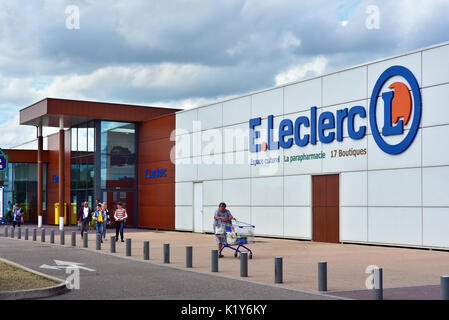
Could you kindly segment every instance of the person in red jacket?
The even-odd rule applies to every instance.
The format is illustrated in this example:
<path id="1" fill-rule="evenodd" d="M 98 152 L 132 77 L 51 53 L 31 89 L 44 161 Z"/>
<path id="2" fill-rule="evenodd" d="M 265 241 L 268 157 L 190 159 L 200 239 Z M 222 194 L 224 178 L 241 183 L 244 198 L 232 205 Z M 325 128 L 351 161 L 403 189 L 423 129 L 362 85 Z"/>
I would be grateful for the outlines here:
<path id="1" fill-rule="evenodd" d="M 124 242 L 123 230 L 125 221 L 128 217 L 126 210 L 122 207 L 122 203 L 118 201 L 117 205 L 117 209 L 115 210 L 114 217 L 116 224 L 116 241 L 118 241 L 118 236 L 120 231 L 121 241 L 122 242 Z"/>
<path id="2" fill-rule="evenodd" d="M 82 226 L 81 229 L 81 238 L 83 238 L 83 233 L 84 231 L 88 232 L 89 226 L 89 224 L 92 218 L 92 214 L 91 216 L 92 210 L 89 208 L 87 200 L 86 202 L 85 200 L 84 205 L 82 208 L 80 208 L 78 215 L 78 221 L 80 221 Z"/>

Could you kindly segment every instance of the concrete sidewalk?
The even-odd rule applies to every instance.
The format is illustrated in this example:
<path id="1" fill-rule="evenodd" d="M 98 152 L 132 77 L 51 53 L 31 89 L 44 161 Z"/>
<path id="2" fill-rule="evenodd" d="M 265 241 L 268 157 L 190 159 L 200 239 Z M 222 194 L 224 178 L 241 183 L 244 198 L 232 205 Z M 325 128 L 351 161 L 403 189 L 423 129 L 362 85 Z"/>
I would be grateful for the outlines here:
<path id="1" fill-rule="evenodd" d="M 284 282 L 281 286 L 310 291 L 317 291 L 317 261 L 328 261 L 328 290 L 332 292 L 354 290 L 365 290 L 369 274 L 365 273 L 368 266 L 375 265 L 383 268 L 384 278 L 384 288 L 408 287 L 433 286 L 438 285 L 442 275 L 449 274 L 449 252 L 415 249 L 346 244 L 336 244 L 255 237 L 256 243 L 249 245 L 254 252 L 253 259 L 249 260 L 249 280 L 270 284 L 274 284 L 274 256 L 283 256 Z M 184 232 L 147 230 L 125 228 L 125 238 L 132 238 L 132 257 L 143 260 L 143 241 L 150 240 L 150 260 L 163 265 L 163 243 L 170 243 L 170 264 L 180 267 L 185 267 L 185 247 L 190 244 L 193 248 L 193 270 L 211 274 L 211 250 L 216 248 L 215 235 Z M 226 249 L 222 252 L 226 257 L 219 259 L 219 274 L 240 279 L 240 260 L 235 258 L 232 250 Z M 73 227 L 65 227 L 65 246 L 71 246 L 71 231 L 77 231 L 77 247 L 82 247 L 83 243 L 78 229 Z M 60 243 L 58 226 L 43 226 L 46 230 L 46 242 L 50 242 L 50 230 L 55 229 L 55 245 Z M 115 235 L 115 229 L 108 229 L 106 239 L 102 245 L 101 251 L 110 253 L 110 236 Z M 91 230 L 88 237 L 89 241 L 88 245 L 89 249 L 95 250 L 96 246 L 95 231 Z M 125 244 L 120 241 L 116 242 L 116 255 L 125 255 Z M 28 227 L 30 236 L 28 241 L 32 241 L 32 229 L 38 226 L 26 225 L 22 227 L 22 240 L 24 236 L 24 229 Z M 41 242 L 39 229 L 36 242 Z M 0 236 L 4 236 L 3 226 L 0 230 Z M 368 298 L 367 293 L 361 291 L 363 297 Z M 431 298 L 439 299 L 434 294 Z M 349 296 L 346 292 L 341 296 Z"/>

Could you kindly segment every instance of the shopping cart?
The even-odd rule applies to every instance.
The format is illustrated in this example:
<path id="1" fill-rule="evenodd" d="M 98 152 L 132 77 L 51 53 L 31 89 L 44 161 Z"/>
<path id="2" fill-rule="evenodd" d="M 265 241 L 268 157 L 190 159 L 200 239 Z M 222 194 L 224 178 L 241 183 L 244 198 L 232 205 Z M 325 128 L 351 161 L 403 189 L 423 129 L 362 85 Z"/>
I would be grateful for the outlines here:
<path id="1" fill-rule="evenodd" d="M 225 226 L 225 232 L 223 241 L 223 245 L 219 253 L 220 256 L 224 248 L 229 248 L 235 251 L 234 253 L 234 257 L 237 257 L 238 253 L 242 253 L 241 248 L 246 249 L 246 252 L 249 252 L 249 258 L 252 259 L 253 253 L 249 248 L 244 245 L 254 243 L 254 232 L 255 226 L 241 221 L 239 221 L 234 218 L 232 220 L 232 225 Z M 232 247 L 236 245 L 238 246 L 236 248 Z"/>

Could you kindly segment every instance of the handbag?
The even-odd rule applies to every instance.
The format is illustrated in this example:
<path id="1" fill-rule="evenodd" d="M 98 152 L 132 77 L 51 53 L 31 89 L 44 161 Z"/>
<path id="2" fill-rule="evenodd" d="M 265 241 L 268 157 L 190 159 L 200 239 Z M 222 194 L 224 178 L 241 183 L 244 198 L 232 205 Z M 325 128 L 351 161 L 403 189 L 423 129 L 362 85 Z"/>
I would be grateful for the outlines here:
<path id="1" fill-rule="evenodd" d="M 224 225 L 220 225 L 216 226 L 215 230 L 215 234 L 219 234 L 220 235 L 224 234 Z"/>
<path id="2" fill-rule="evenodd" d="M 21 224 L 25 223 L 24 222 L 24 218 L 25 217 L 21 216 Z"/>

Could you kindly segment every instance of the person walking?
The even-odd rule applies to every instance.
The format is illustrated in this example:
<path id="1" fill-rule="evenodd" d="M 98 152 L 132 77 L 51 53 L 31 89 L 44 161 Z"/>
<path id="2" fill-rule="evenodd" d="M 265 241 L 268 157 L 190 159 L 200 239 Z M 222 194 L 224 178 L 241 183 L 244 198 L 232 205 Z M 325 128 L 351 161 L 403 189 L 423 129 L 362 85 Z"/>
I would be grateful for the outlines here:
<path id="1" fill-rule="evenodd" d="M 84 232 L 88 232 L 89 228 L 89 224 L 91 220 L 91 216 L 92 210 L 89 208 L 87 200 L 86 202 L 85 200 L 84 205 L 82 208 L 80 208 L 78 215 L 78 221 L 82 222 L 81 223 L 81 238 L 83 238 L 83 234 Z"/>
<path id="2" fill-rule="evenodd" d="M 116 225 L 116 241 L 118 241 L 118 236 L 120 231 L 121 241 L 122 242 L 124 242 L 123 230 L 125 221 L 128 217 L 126 210 L 126 209 L 122 207 L 122 203 L 118 201 L 117 205 L 117 209 L 115 210 L 114 217 Z"/>
<path id="3" fill-rule="evenodd" d="M 224 238 L 226 234 L 225 229 L 226 226 L 230 224 L 233 218 L 233 217 L 230 211 L 226 209 L 226 205 L 223 201 L 219 204 L 219 208 L 215 211 L 213 228 L 216 236 L 216 240 L 218 247 L 219 254 L 220 252 L 223 246 L 223 244 Z M 218 258 L 222 258 L 224 256 L 220 253 Z"/>
<path id="4" fill-rule="evenodd" d="M 15 206 L 14 216 L 13 221 L 13 227 L 15 230 L 15 226 L 17 222 L 19 229 L 20 227 L 22 222 L 23 216 L 23 211 L 20 207 L 18 203 Z"/>
<path id="5" fill-rule="evenodd" d="M 103 243 L 103 231 L 104 223 L 106 220 L 106 213 L 102 210 L 102 206 L 100 203 L 97 205 L 97 209 L 95 210 L 93 218 L 95 222 L 96 226 L 96 233 L 100 235 L 101 243 Z"/>
<path id="6" fill-rule="evenodd" d="M 105 202 L 103 202 L 102 206 L 102 210 L 105 214 L 105 219 L 103 227 L 103 239 L 106 240 L 106 231 L 107 225 L 111 224 L 110 223 L 109 211 L 108 211 L 107 207 L 107 203 Z"/>

